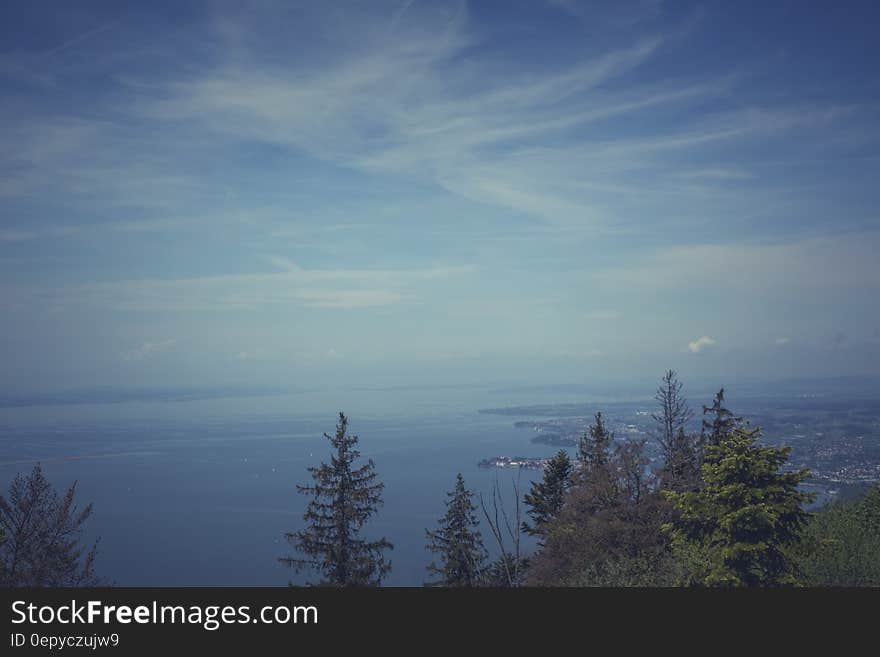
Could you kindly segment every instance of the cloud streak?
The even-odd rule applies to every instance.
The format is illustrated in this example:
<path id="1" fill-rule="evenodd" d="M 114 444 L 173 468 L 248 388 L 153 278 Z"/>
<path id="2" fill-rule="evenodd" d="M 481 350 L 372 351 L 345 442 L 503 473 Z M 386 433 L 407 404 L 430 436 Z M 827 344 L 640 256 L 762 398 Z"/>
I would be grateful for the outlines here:
<path id="1" fill-rule="evenodd" d="M 615 284 L 646 291 L 660 289 L 719 289 L 759 294 L 792 292 L 807 290 L 824 295 L 833 290 L 874 289 L 880 287 L 880 270 L 876 265 L 876 253 L 880 245 L 880 232 L 871 231 L 863 233 L 811 238 L 783 244 L 697 244 L 660 249 L 648 260 L 626 267 L 613 267 L 596 273 L 592 278 L 603 284 Z"/>
<path id="2" fill-rule="evenodd" d="M 145 342 L 139 346 L 122 354 L 123 361 L 143 361 L 151 358 L 160 353 L 171 350 L 176 344 L 176 339 L 167 339 L 165 340 Z"/>
<path id="3" fill-rule="evenodd" d="M 472 267 L 443 267 L 415 270 L 306 270 L 285 259 L 273 258 L 272 262 L 282 270 L 270 273 L 211 276 L 181 279 L 145 279 L 77 286 L 47 292 L 53 303 L 65 306 L 75 304 L 129 311 L 166 312 L 197 311 L 242 311 L 273 306 L 295 306 L 325 309 L 361 309 L 394 305 L 418 300 L 418 284 L 467 276 L 476 270 Z"/>
<path id="4" fill-rule="evenodd" d="M 343 60 L 319 72 L 270 67 L 244 72 L 239 60 L 221 56 L 212 71 L 168 85 L 161 99 L 141 105 L 145 118 L 170 125 L 193 126 L 229 139 L 254 140 L 288 147 L 347 168 L 424 180 L 466 199 L 489 203 L 557 224 L 592 224 L 597 217 L 585 195 L 573 191 L 581 181 L 572 179 L 573 167 L 595 179 L 606 179 L 614 165 L 610 148 L 624 148 L 627 159 L 638 157 L 637 148 L 685 147 L 690 142 L 741 134 L 741 130 L 680 136 L 677 142 L 604 144 L 586 129 L 591 125 L 662 107 L 675 107 L 728 92 L 725 80 L 660 89 L 651 85 L 623 92 L 607 92 L 602 87 L 643 64 L 663 46 L 662 36 L 642 38 L 625 47 L 587 57 L 559 72 L 511 72 L 491 76 L 454 65 L 475 39 L 464 22 L 452 21 L 440 32 L 418 28 L 391 41 L 363 43 L 358 57 Z M 589 152 L 595 151 L 592 164 L 585 169 Z M 487 90 L 485 82 L 488 76 L 495 81 Z M 628 166 L 618 159 L 617 168 Z"/>
<path id="5" fill-rule="evenodd" d="M 701 352 L 710 346 L 714 345 L 718 342 L 710 336 L 702 336 L 688 343 L 688 349 L 691 353 L 696 354 Z"/>
<path id="6" fill-rule="evenodd" d="M 313 356 L 323 367 L 330 351 L 366 360 L 496 359 L 512 372 L 524 358 L 554 359 L 555 371 L 582 378 L 584 370 L 564 370 L 566 358 L 602 353 L 602 364 L 644 374 L 653 354 L 708 353 L 714 357 L 685 358 L 690 368 L 711 367 L 729 353 L 765 354 L 768 371 L 812 361 L 791 356 L 811 349 L 843 359 L 879 322 L 877 253 L 880 248 L 877 188 L 872 177 L 880 136 L 874 70 L 821 34 L 777 32 L 771 49 L 756 43 L 736 3 L 693 11 L 653 0 L 594 5 L 567 2 L 509 4 L 500 9 L 479 3 L 380 1 L 374 3 L 210 4 L 170 20 L 166 11 L 143 8 L 137 21 L 117 21 L 112 11 L 70 8 L 70 30 L 47 41 L 21 23 L 0 58 L 4 150 L 0 151 L 0 300 L 5 319 L 0 338 L 9 369 L 48 372 L 81 360 L 81 373 L 119 366 L 120 355 L 173 369 L 209 372 L 219 363 L 255 371 Z M 176 336 L 179 359 L 157 357 L 177 348 L 154 336 Z M 0 11 L 12 26 L 25 14 Z M 830 350 L 836 332 L 852 337 Z M 783 19 L 768 7 L 766 26 Z"/>

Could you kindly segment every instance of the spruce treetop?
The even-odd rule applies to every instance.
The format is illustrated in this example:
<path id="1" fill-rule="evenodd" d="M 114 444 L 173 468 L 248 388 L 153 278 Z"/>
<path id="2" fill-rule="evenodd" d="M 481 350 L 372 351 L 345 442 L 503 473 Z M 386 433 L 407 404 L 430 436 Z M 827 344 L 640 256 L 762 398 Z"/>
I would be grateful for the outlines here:
<path id="1" fill-rule="evenodd" d="M 789 472 L 783 470 L 791 448 L 762 446 L 757 443 L 761 430 L 736 427 L 718 443 L 708 445 L 702 470 L 703 486 L 700 490 L 680 492 L 667 491 L 665 495 L 678 509 L 679 517 L 664 528 L 671 533 L 674 546 L 693 558 L 697 580 L 703 584 L 713 586 L 771 586 L 790 585 L 796 583 L 795 572 L 785 549 L 797 541 L 808 516 L 804 508 L 813 496 L 798 489 L 809 473 L 805 470 Z"/>
<path id="2" fill-rule="evenodd" d="M 427 549 L 437 555 L 439 564 L 432 562 L 426 569 L 437 578 L 428 585 L 449 586 L 475 586 L 480 583 L 483 573 L 486 554 L 481 535 L 478 529 L 477 509 L 472 500 L 474 494 L 466 488 L 463 476 L 458 473 L 453 491 L 447 493 L 446 512 L 435 531 L 426 530 Z"/>
<path id="3" fill-rule="evenodd" d="M 394 548 L 386 538 L 370 541 L 361 537 L 361 531 L 367 521 L 375 515 L 382 503 L 383 484 L 379 481 L 372 459 L 359 467 L 354 465 L 361 455 L 356 448 L 358 437 L 348 433 L 348 419 L 340 412 L 335 435 L 323 434 L 334 449 L 330 461 L 308 469 L 313 481 L 312 485 L 297 485 L 298 492 L 312 498 L 303 517 L 306 527 L 302 530 L 285 534 L 286 539 L 301 556 L 284 557 L 278 560 L 296 571 L 315 570 L 323 577 L 318 584 L 337 586 L 362 586 L 379 585 L 382 579 L 390 570 L 390 563 L 385 560 L 384 551 Z"/>

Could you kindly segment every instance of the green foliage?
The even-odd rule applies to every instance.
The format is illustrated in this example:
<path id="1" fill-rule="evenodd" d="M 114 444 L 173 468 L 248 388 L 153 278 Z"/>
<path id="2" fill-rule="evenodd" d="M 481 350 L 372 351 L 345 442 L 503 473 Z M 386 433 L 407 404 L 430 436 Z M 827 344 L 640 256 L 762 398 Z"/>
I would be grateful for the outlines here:
<path id="1" fill-rule="evenodd" d="M 703 406 L 703 418 L 700 443 L 704 448 L 709 445 L 717 445 L 742 423 L 742 418 L 736 416 L 724 406 L 724 387 L 716 393 L 711 407 Z"/>
<path id="2" fill-rule="evenodd" d="M 578 457 L 582 470 L 588 473 L 592 471 L 598 472 L 607 465 L 611 457 L 611 449 L 614 438 L 613 433 L 609 432 L 605 426 L 601 412 L 597 412 L 593 423 L 579 441 L 578 450 Z"/>
<path id="3" fill-rule="evenodd" d="M 706 586 L 880 586 L 880 486 L 858 500 L 826 506 L 814 515 L 804 509 L 813 496 L 800 489 L 809 472 L 785 470 L 791 449 L 760 446 L 760 429 L 752 429 L 725 407 L 723 388 L 715 396 L 711 406 L 703 407 L 703 428 L 699 436 L 688 436 L 684 425 L 689 413 L 674 372 L 667 372 L 657 396 L 662 408 L 654 415 L 665 463 L 653 476 L 648 474 L 642 445 L 634 442 L 615 444 L 600 414 L 579 443 L 579 463 L 561 508 L 541 525 L 542 548 L 531 558 L 528 584 L 543 586 L 668 586 L 684 584 Z M 543 489 L 533 485 L 532 505 Z"/>
<path id="4" fill-rule="evenodd" d="M 518 558 L 513 554 L 507 553 L 493 561 L 482 571 L 481 586 L 499 588 L 513 588 L 525 586 L 531 561 L 527 556 Z"/>
<path id="5" fill-rule="evenodd" d="M 614 505 L 618 493 L 615 475 L 614 452 L 613 448 L 615 435 L 606 428 L 601 411 L 597 412 L 593 423 L 581 438 L 578 450 L 578 468 L 574 478 L 580 492 L 579 496 L 584 504 L 590 499 L 590 504 L 594 510 Z"/>
<path id="6" fill-rule="evenodd" d="M 671 564 L 668 540 L 660 529 L 668 517 L 668 504 L 656 493 L 643 494 L 639 502 L 620 503 L 597 509 L 577 489 L 572 491 L 571 497 L 559 519 L 550 524 L 546 545 L 532 560 L 529 583 L 541 586 L 606 586 L 669 585 Z"/>
<path id="7" fill-rule="evenodd" d="M 661 487 L 666 490 L 682 491 L 695 489 L 700 486 L 701 450 L 698 443 L 698 437 L 688 435 L 682 427 L 672 438 L 669 449 L 665 453 L 664 463 L 659 474 Z"/>
<path id="8" fill-rule="evenodd" d="M 645 551 L 635 556 L 619 556 L 591 562 L 582 570 L 560 582 L 561 586 L 580 587 L 675 587 L 682 577 L 681 565 L 669 550 L 661 547 L 651 551 Z"/>
<path id="9" fill-rule="evenodd" d="M 690 573 L 689 582 L 711 586 L 775 586 L 796 584 L 795 567 L 785 551 L 796 542 L 808 516 L 803 506 L 813 497 L 798 488 L 808 475 L 807 471 L 781 472 L 791 449 L 760 446 L 756 444 L 761 431 L 735 427 L 720 434 L 720 443 L 707 445 L 702 471 L 703 487 L 696 491 L 665 491 L 664 495 L 672 502 L 680 515 L 663 528 L 670 534 L 678 555 Z"/>
<path id="10" fill-rule="evenodd" d="M 652 479 L 648 473 L 643 441 L 627 441 L 616 445 L 613 451 L 607 448 L 597 450 L 603 457 L 589 460 L 579 479 L 571 489 L 560 514 L 545 526 L 545 545 L 532 559 L 528 583 L 541 586 L 581 585 L 615 586 L 667 584 L 670 572 L 668 539 L 660 529 L 669 518 L 669 505 L 660 495 L 652 490 Z"/>
<path id="11" fill-rule="evenodd" d="M 480 583 L 486 554 L 481 535 L 477 528 L 479 523 L 476 514 L 476 506 L 472 503 L 473 493 L 466 489 L 463 477 L 459 472 L 454 490 L 448 493 L 447 510 L 436 531 L 426 530 L 427 549 L 439 555 L 440 564 L 431 563 L 426 569 L 438 578 L 428 584 L 440 586 L 476 586 Z"/>
<path id="12" fill-rule="evenodd" d="M 321 585 L 342 586 L 377 586 L 390 570 L 390 564 L 384 558 L 384 551 L 394 547 L 386 538 L 368 542 L 359 535 L 364 525 L 378 510 L 382 503 L 381 494 L 385 484 L 378 483 L 373 460 L 357 468 L 353 464 L 361 455 L 356 449 L 358 437 L 347 433 L 347 418 L 340 412 L 335 436 L 324 435 L 335 451 L 330 463 L 308 468 L 315 484 L 297 487 L 298 492 L 312 497 L 304 516 L 307 525 L 305 529 L 285 535 L 286 539 L 303 557 L 283 557 L 278 560 L 300 572 L 309 568 L 322 574 Z"/>
<path id="13" fill-rule="evenodd" d="M 561 450 L 549 460 L 544 470 L 542 480 L 533 482 L 529 493 L 525 494 L 524 501 L 529 508 L 527 512 L 532 520 L 532 524 L 523 522 L 523 531 L 531 535 L 542 535 L 544 525 L 557 517 L 563 506 L 565 495 L 571 484 L 573 465 L 566 451 Z"/>
<path id="14" fill-rule="evenodd" d="M 801 573 L 803 583 L 809 586 L 880 586 L 880 487 L 876 487 L 864 497 L 850 502 L 827 505 L 812 517 L 804 531 L 801 543 L 792 550 L 792 557 L 796 562 Z"/>
<path id="15" fill-rule="evenodd" d="M 71 486 L 62 498 L 43 475 L 41 467 L 38 463 L 27 477 L 18 474 L 10 485 L 7 499 L 0 495 L 0 585 L 5 587 L 78 586 L 96 586 L 103 583 L 94 573 L 94 563 L 97 553 L 97 542 L 87 551 L 80 543 L 83 525 L 93 512 L 91 503 L 79 511 L 74 502 L 76 483 Z"/>

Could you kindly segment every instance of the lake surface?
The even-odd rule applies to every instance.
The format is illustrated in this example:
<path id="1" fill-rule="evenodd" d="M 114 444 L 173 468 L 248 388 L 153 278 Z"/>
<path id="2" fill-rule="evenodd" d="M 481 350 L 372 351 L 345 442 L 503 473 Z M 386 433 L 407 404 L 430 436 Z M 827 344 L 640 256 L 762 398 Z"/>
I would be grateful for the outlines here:
<path id="1" fill-rule="evenodd" d="M 508 507 L 512 510 L 514 472 L 479 469 L 478 460 L 497 455 L 546 456 L 556 449 L 529 443 L 530 432 L 512 428 L 518 417 L 478 414 L 479 408 L 584 400 L 582 395 L 557 391 L 496 391 L 484 388 L 441 388 L 338 391 L 180 401 L 151 401 L 0 408 L 0 484 L 4 492 L 17 471 L 27 472 L 37 460 L 59 491 L 78 480 L 78 502 L 94 502 L 94 512 L 87 524 L 89 538 L 101 537 L 97 570 L 120 586 L 207 585 L 282 585 L 303 580 L 276 560 L 288 552 L 283 533 L 302 527 L 301 517 L 308 499 L 296 493 L 295 484 L 310 481 L 306 468 L 329 458 L 329 446 L 321 432 L 333 433 L 339 409 L 349 415 L 351 431 L 359 435 L 362 455 L 373 459 L 385 487 L 385 505 L 367 530 L 370 535 L 386 535 L 395 545 L 388 585 L 422 585 L 431 556 L 425 549 L 424 533 L 444 512 L 445 495 L 461 471 L 469 487 L 490 496 L 496 475 L 507 493 Z M 523 492 L 537 473 L 523 471 L 520 483 Z M 488 528 L 482 527 L 486 544 L 495 552 Z"/>

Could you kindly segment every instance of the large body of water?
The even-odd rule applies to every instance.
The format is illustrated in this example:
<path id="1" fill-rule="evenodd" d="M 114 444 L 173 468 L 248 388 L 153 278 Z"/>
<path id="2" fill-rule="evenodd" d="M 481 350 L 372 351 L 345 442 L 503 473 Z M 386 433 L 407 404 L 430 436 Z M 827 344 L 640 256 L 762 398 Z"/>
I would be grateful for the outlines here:
<path id="1" fill-rule="evenodd" d="M 579 401 L 583 397 L 558 391 L 548 394 L 470 388 L 366 390 L 176 401 L 150 401 L 98 404 L 63 404 L 0 408 L 0 485 L 5 492 L 12 477 L 41 461 L 45 474 L 59 490 L 78 480 L 78 501 L 95 503 L 88 525 L 88 538 L 101 537 L 98 571 L 119 585 L 281 585 L 302 580 L 276 561 L 288 551 L 283 533 L 299 528 L 307 499 L 295 492 L 295 485 L 310 480 L 306 468 L 328 458 L 329 447 L 321 432 L 333 433 L 339 409 L 348 414 L 352 431 L 359 435 L 362 456 L 373 458 L 385 487 L 385 504 L 368 533 L 387 536 L 396 546 L 391 555 L 393 567 L 387 585 L 422 585 L 430 555 L 425 549 L 424 533 L 444 512 L 445 492 L 453 486 L 456 473 L 461 471 L 469 487 L 489 495 L 497 475 L 512 507 L 512 472 L 477 468 L 479 459 L 499 455 L 545 456 L 554 448 L 529 443 L 529 432 L 512 428 L 517 417 L 479 414 L 477 409 L 531 403 Z M 522 472 L 521 487 L 526 490 L 535 473 Z M 487 548 L 493 540 L 484 526 Z"/>

